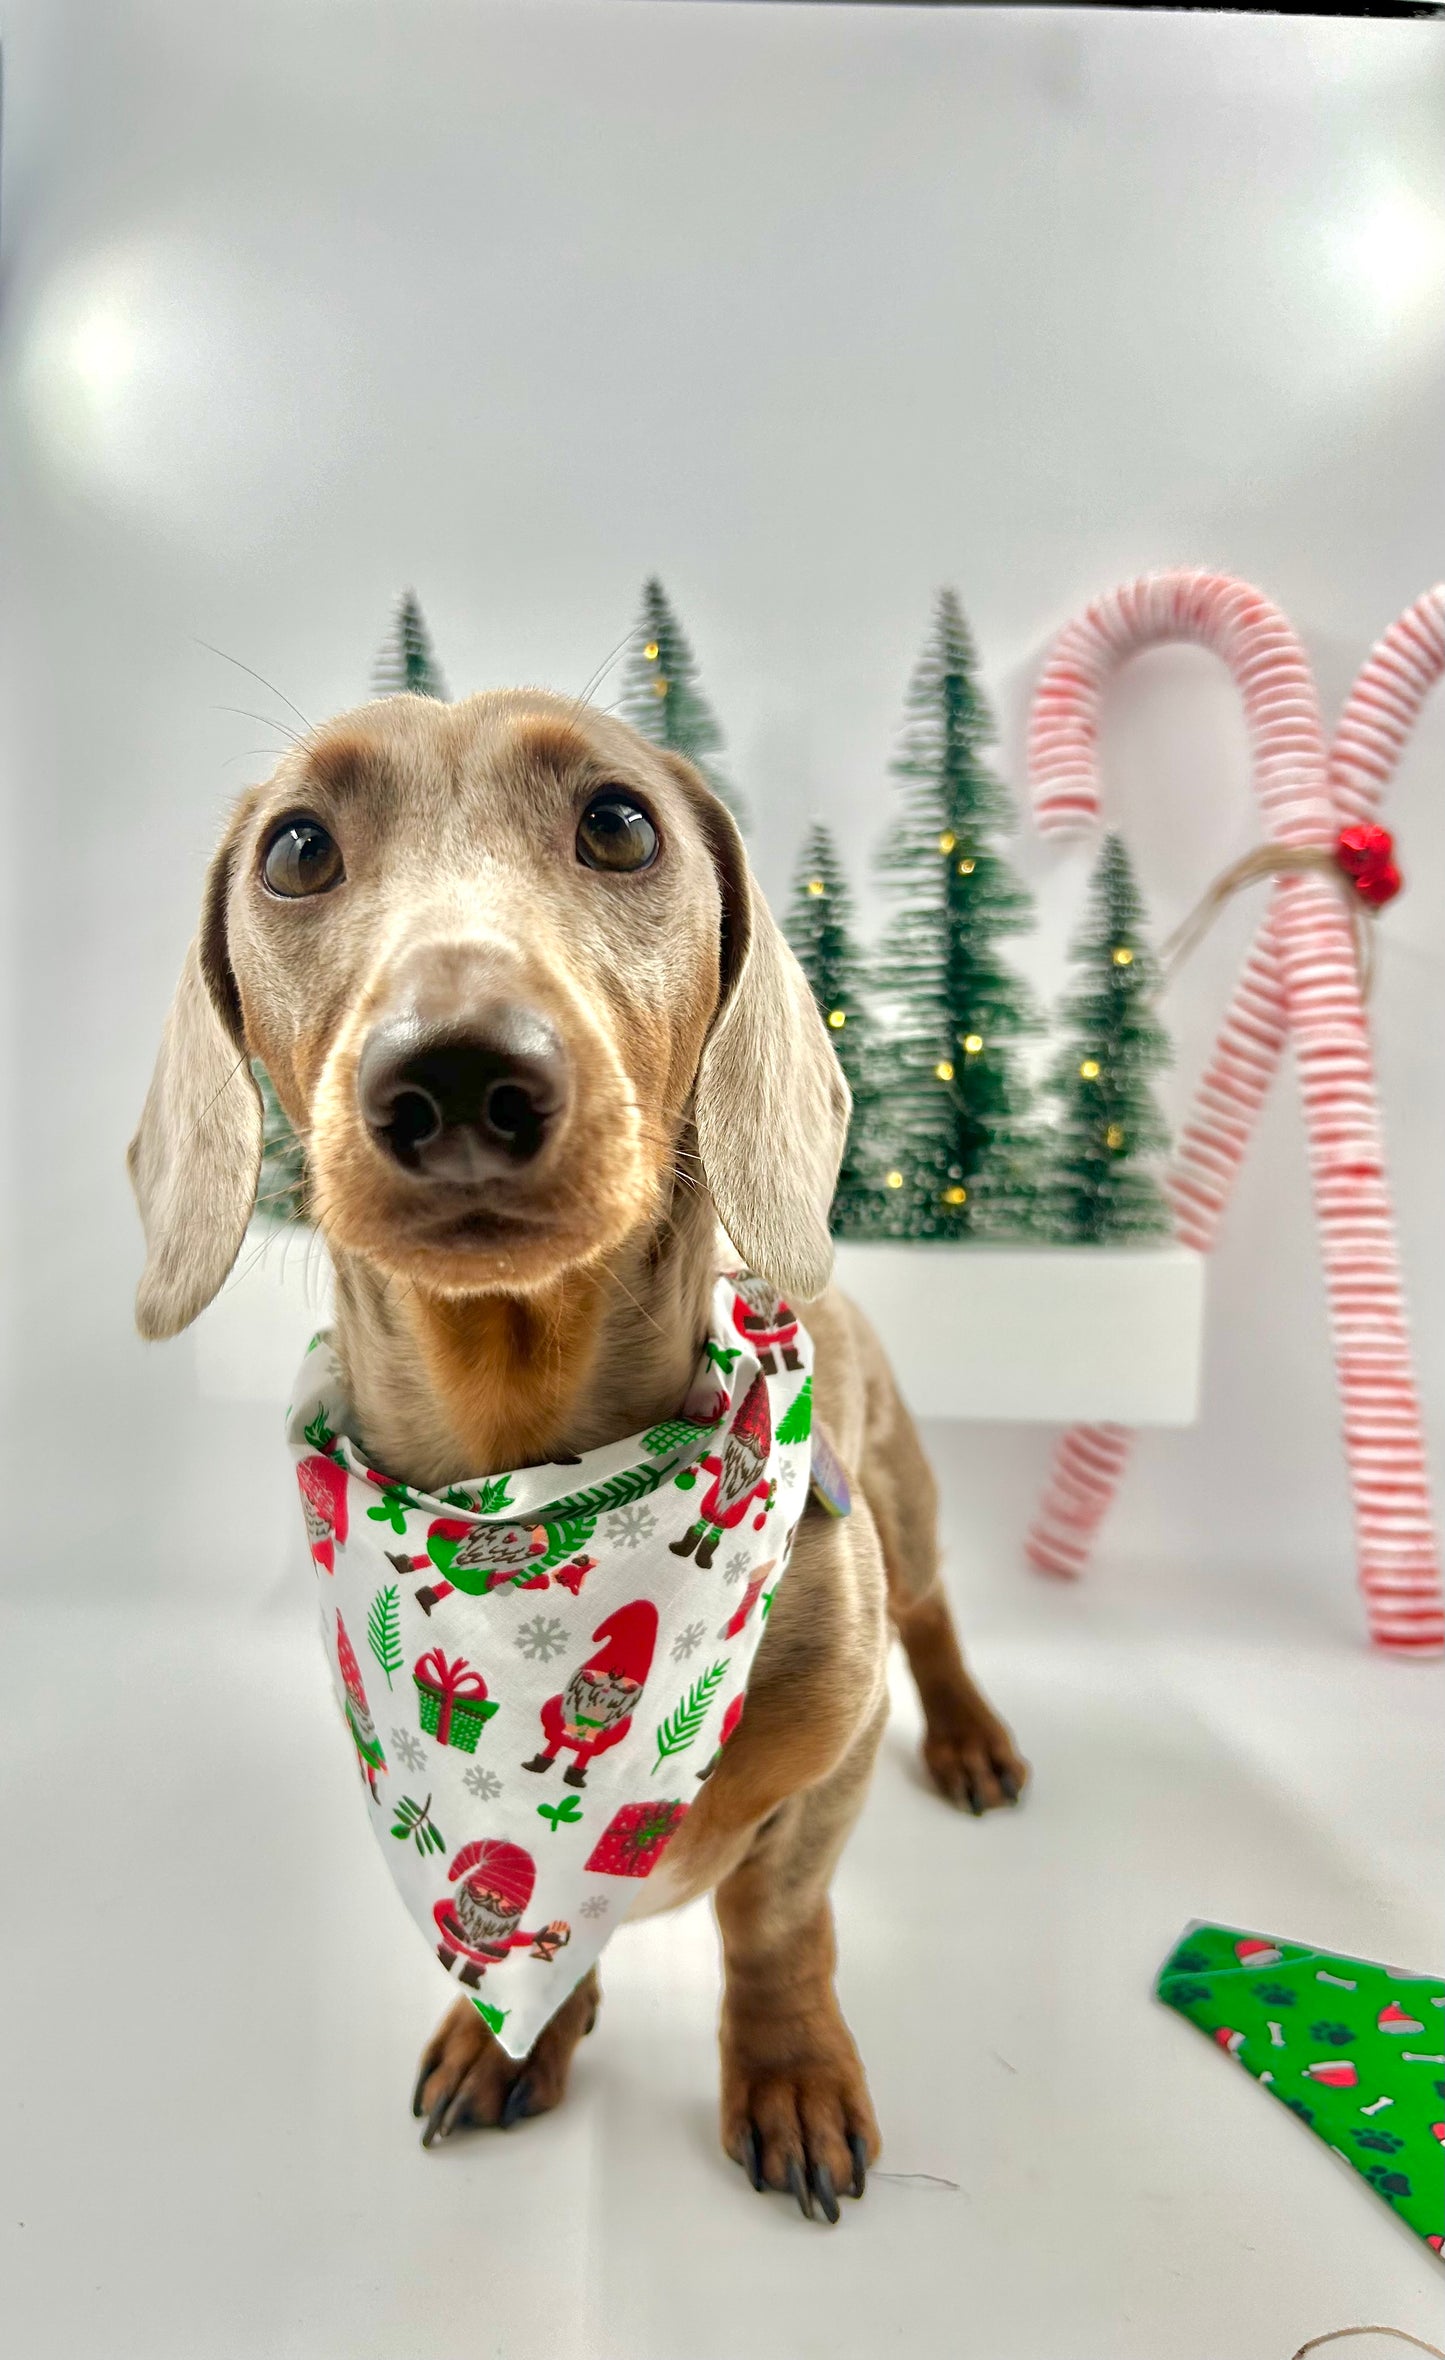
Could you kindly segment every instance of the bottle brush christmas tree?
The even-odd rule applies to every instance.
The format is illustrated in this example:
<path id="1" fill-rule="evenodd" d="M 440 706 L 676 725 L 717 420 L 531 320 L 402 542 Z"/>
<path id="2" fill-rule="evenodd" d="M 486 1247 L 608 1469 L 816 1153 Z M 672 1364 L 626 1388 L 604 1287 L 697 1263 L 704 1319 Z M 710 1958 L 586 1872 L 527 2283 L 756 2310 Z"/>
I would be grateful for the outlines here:
<path id="1" fill-rule="evenodd" d="M 623 685 L 623 711 L 628 721 L 653 742 L 679 753 L 694 765 L 741 826 L 746 821 L 742 801 L 715 762 L 725 743 L 717 720 L 698 684 L 695 657 L 658 580 L 654 577 L 645 582 L 641 615 L 633 636 L 632 651 Z"/>
<path id="2" fill-rule="evenodd" d="M 399 599 L 389 637 L 379 653 L 373 671 L 373 692 L 379 697 L 409 692 L 447 702 L 447 690 L 416 593 L 407 589 Z"/>
<path id="3" fill-rule="evenodd" d="M 271 1222 L 285 1223 L 309 1220 L 306 1162 L 303 1147 L 282 1107 L 266 1069 L 258 1060 L 251 1067 L 261 1098 L 263 1114 L 263 1152 L 257 1199 L 257 1213 Z"/>
<path id="4" fill-rule="evenodd" d="M 1149 1162 L 1167 1148 L 1168 1133 L 1148 1078 L 1170 1062 L 1170 1043 L 1152 1007 L 1159 974 L 1147 941 L 1145 911 L 1122 838 L 1110 835 L 1091 878 L 1087 915 L 1070 952 L 1080 979 L 1062 1000 L 1059 1015 L 1065 1042 L 1044 1086 L 1061 1107 L 1049 1149 L 1044 1200 L 1049 1233 L 1063 1242 L 1095 1243 L 1161 1234 L 1171 1228 L 1170 1208 Z"/>
<path id="5" fill-rule="evenodd" d="M 806 838 L 784 929 L 817 1002 L 853 1097 L 853 1113 L 832 1207 L 831 1226 L 839 1237 L 878 1234 L 881 1223 L 878 1158 L 870 1149 L 875 1112 L 878 1045 L 866 1000 L 866 963 L 855 942 L 853 900 L 829 830 L 817 824 Z"/>
<path id="6" fill-rule="evenodd" d="M 997 839 L 1016 824 L 1011 799 L 984 759 L 995 729 L 977 682 L 974 648 L 956 596 L 945 590 L 939 599 L 932 633 L 911 685 L 902 749 L 894 767 L 902 795 L 899 817 L 883 849 L 881 865 L 899 904 L 878 969 L 878 985 L 898 1007 L 877 1116 L 879 1145 L 885 1152 L 883 1218 L 890 1234 L 918 1240 L 1001 1234 L 1030 1227 L 1037 1213 L 1037 1137 L 1030 1123 L 1030 1092 L 1014 1051 L 1019 1037 L 1040 1027 L 1027 985 L 999 955 L 998 942 L 1032 923 L 1032 900 L 997 848 Z"/>

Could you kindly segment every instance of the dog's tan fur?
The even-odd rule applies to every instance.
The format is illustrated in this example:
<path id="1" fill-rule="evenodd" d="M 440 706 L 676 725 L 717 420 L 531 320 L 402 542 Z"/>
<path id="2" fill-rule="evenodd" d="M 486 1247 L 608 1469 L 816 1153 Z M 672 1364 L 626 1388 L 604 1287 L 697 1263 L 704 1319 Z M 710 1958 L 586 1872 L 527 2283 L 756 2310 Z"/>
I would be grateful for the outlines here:
<path id="1" fill-rule="evenodd" d="M 612 719 L 537 691 L 442 704 L 403 696 L 357 710 L 310 737 L 237 808 L 217 854 L 130 1160 L 149 1245 L 136 1316 L 145 1335 L 175 1334 L 211 1300 L 233 1262 L 255 1203 L 262 1123 L 247 1060 L 261 1057 L 306 1148 L 337 1279 L 336 1335 L 361 1430 L 378 1465 L 421 1488 L 581 1453 L 677 1412 L 704 1336 L 721 1223 L 746 1261 L 802 1309 L 816 1347 L 815 1410 L 854 1481 L 854 1512 L 836 1520 L 810 1502 L 752 1674 L 746 1718 L 645 1891 L 652 1909 L 714 1890 L 725 1955 L 723 2142 L 755 2178 L 829 2214 L 879 2145 L 863 2072 L 833 1992 L 832 1869 L 863 1797 L 883 1722 L 889 1612 L 904 1642 L 925 1707 L 925 1757 L 941 1791 L 980 1810 L 1014 1796 L 1027 1770 L 964 1669 L 938 1573 L 932 1476 L 879 1346 L 858 1311 L 829 1286 L 828 1206 L 847 1117 L 846 1090 L 805 984 L 752 882 L 735 828 L 692 769 Z M 368 1030 L 400 997 L 444 1019 L 499 991 L 544 1013 L 567 1046 L 574 1086 L 556 1137 L 522 1180 L 467 1192 L 420 1181 L 380 1153 L 358 1114 L 355 1070 Z M 466 2121 L 499 2122 L 555 2104 L 598 1999 L 589 1976 L 518 2068 L 463 2001 L 427 2049 L 416 2099 L 433 2138 Z M 598 875 L 574 857 L 578 814 L 604 784 L 632 790 L 657 821 L 660 857 L 639 875 Z M 276 822 L 301 811 L 321 821 L 343 847 L 345 883 L 313 898 L 277 901 L 259 873 Z"/>

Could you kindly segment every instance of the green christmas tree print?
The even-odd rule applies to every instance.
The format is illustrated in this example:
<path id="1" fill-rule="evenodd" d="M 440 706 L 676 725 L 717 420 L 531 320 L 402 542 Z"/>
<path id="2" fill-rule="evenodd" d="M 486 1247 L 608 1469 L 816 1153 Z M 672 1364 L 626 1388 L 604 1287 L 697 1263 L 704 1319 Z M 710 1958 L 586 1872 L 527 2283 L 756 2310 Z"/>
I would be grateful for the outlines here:
<path id="1" fill-rule="evenodd" d="M 253 1059 L 251 1069 L 261 1098 L 263 1117 L 263 1147 L 256 1212 L 267 1221 L 280 1224 L 303 1222 L 310 1220 L 306 1158 L 303 1147 L 279 1101 L 269 1075 L 261 1061 Z"/>
<path id="2" fill-rule="evenodd" d="M 878 985 L 897 1005 L 878 1108 L 878 1141 L 884 1153 L 882 1216 L 889 1234 L 914 1239 L 958 1239 L 1027 1228 L 1035 1217 L 1036 1150 L 1028 1088 L 1013 1045 L 1040 1025 L 1027 985 L 999 955 L 1000 940 L 1032 923 L 1031 898 L 997 848 L 997 839 L 1016 824 L 1011 799 L 984 759 L 995 729 L 977 682 L 974 646 L 955 594 L 942 592 L 933 629 L 910 688 L 904 738 L 894 768 L 900 791 L 899 817 L 880 860 L 898 906 L 877 967 Z"/>
<path id="3" fill-rule="evenodd" d="M 776 1441 L 780 1444 L 795 1444 L 810 1438 L 812 1430 L 812 1378 L 810 1374 L 785 1411 L 776 1431 Z"/>
<path id="4" fill-rule="evenodd" d="M 876 1235 L 883 1221 L 882 1167 L 876 1145 L 880 1043 L 868 1002 L 866 960 L 855 939 L 853 898 L 830 832 L 815 824 L 804 844 L 784 929 L 820 1010 L 852 1096 L 852 1116 L 832 1206 L 831 1228 L 842 1237 Z"/>
<path id="5" fill-rule="evenodd" d="M 379 697 L 408 693 L 447 702 L 447 689 L 416 594 L 409 589 L 399 598 L 390 634 L 377 657 L 373 673 L 373 692 Z"/>
<path id="6" fill-rule="evenodd" d="M 1170 1062 L 1170 1042 L 1153 1009 L 1159 973 L 1146 937 L 1145 911 L 1125 845 L 1119 835 L 1108 836 L 1091 879 L 1086 917 L 1070 951 L 1078 979 L 1060 1004 L 1058 1024 L 1064 1040 L 1044 1087 L 1059 1103 L 1058 1119 L 1047 1148 L 1041 1203 L 1048 1234 L 1065 1243 L 1099 1243 L 1158 1235 L 1172 1227 L 1169 1207 L 1152 1167 L 1168 1146 L 1167 1128 L 1152 1093 L 1149 1077 Z"/>
<path id="7" fill-rule="evenodd" d="M 717 764 L 725 743 L 717 719 L 699 686 L 694 654 L 659 582 L 654 576 L 644 584 L 641 614 L 633 635 L 631 654 L 623 684 L 622 708 L 628 722 L 653 742 L 685 756 L 742 826 L 746 822 L 742 801 Z"/>

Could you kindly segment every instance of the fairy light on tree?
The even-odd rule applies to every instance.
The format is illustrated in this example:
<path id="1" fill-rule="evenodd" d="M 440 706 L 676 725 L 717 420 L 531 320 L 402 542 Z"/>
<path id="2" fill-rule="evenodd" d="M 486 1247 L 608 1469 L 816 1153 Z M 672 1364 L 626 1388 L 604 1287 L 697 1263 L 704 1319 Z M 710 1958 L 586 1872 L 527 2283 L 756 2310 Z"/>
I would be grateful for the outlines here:
<path id="1" fill-rule="evenodd" d="M 1048 1232 L 1063 1242 L 1094 1243 L 1164 1234 L 1171 1226 L 1169 1207 L 1152 1167 L 1169 1142 L 1148 1078 L 1170 1062 L 1170 1043 L 1153 1009 L 1159 974 L 1146 938 L 1146 915 L 1123 840 L 1113 834 L 1107 838 L 1090 882 L 1087 914 L 1069 953 L 1080 979 L 1062 1000 L 1058 1016 L 1063 1042 L 1045 1085 L 1060 1107 L 1047 1158 L 1043 1198 Z"/>
<path id="2" fill-rule="evenodd" d="M 682 755 L 695 766 L 741 826 L 745 821 L 745 809 L 736 791 L 717 765 L 725 743 L 716 716 L 699 686 L 695 656 L 658 579 L 652 577 L 644 584 L 642 609 L 623 686 L 622 706 L 626 719 L 645 737 Z"/>
<path id="3" fill-rule="evenodd" d="M 830 832 L 819 824 L 812 829 L 804 844 L 784 928 L 825 1021 L 853 1098 L 853 1115 L 833 1202 L 831 1225 L 838 1236 L 877 1235 L 880 1227 L 879 1167 L 872 1137 L 877 1100 L 876 1075 L 878 1044 L 865 993 L 866 963 L 855 942 L 853 900 Z"/>
<path id="4" fill-rule="evenodd" d="M 894 769 L 901 791 L 901 813 L 880 859 L 899 905 L 876 969 L 877 986 L 898 1010 L 879 1078 L 878 1138 L 885 1151 L 883 1218 L 889 1234 L 911 1238 L 955 1238 L 1029 1228 L 1036 1206 L 1036 1135 L 1030 1123 L 1030 1093 L 1014 1052 L 1018 1037 L 1038 1029 L 1038 1016 L 1024 980 L 999 956 L 998 943 L 1032 924 L 1032 900 L 996 846 L 1015 823 L 1011 799 L 984 759 L 995 730 L 977 681 L 975 651 L 956 596 L 947 590 L 939 598 L 932 631 L 911 685 L 903 741 Z"/>

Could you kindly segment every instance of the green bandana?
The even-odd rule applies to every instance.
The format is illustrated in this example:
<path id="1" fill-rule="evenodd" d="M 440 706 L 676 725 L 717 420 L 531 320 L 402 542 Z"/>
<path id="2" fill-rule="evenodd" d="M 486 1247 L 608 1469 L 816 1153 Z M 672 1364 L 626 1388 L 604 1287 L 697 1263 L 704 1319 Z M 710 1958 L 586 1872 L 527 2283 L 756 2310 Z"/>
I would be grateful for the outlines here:
<path id="1" fill-rule="evenodd" d="M 1438 2255 L 1445 2228 L 1445 1985 L 1438 1979 L 1231 1928 L 1193 1922 L 1159 1972 L 1157 1996 L 1209 2035 L 1347 2162 Z"/>

